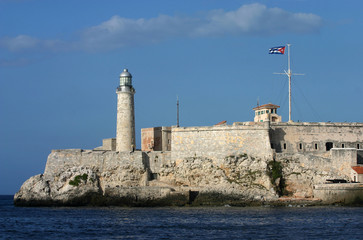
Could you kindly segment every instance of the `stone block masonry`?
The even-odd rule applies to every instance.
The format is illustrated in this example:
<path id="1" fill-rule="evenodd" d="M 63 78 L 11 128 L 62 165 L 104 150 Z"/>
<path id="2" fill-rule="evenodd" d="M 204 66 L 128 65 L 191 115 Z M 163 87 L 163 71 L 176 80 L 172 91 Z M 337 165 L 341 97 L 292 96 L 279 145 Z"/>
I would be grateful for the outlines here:
<path id="1" fill-rule="evenodd" d="M 356 148 L 358 149 L 363 147 L 363 123 L 317 123 L 305 122 L 297 123 L 294 122 L 290 123 L 271 123 L 270 137 L 272 146 L 276 152 L 287 152 L 291 153 L 304 152 L 319 154 L 327 152 L 332 148 Z"/>
<path id="2" fill-rule="evenodd" d="M 314 197 L 322 200 L 326 203 L 332 203 L 355 204 L 361 204 L 363 200 L 363 183 L 342 183 L 340 184 L 322 184 L 314 186 Z"/>
<path id="3" fill-rule="evenodd" d="M 117 114 L 117 122 L 116 145 L 116 151 L 132 151 L 135 146 L 135 131 L 134 108 L 134 97 L 133 93 L 129 92 L 124 92 L 118 91 Z"/>
<path id="4" fill-rule="evenodd" d="M 246 125 L 242 124 L 226 125 L 203 127 L 181 127 L 172 129 L 172 157 L 173 161 L 179 161 L 188 157 L 207 157 L 213 160 L 222 159 L 228 156 L 242 154 L 246 153 L 246 154 L 264 159 L 272 159 L 272 151 L 270 145 L 268 122 L 263 124 Z"/>

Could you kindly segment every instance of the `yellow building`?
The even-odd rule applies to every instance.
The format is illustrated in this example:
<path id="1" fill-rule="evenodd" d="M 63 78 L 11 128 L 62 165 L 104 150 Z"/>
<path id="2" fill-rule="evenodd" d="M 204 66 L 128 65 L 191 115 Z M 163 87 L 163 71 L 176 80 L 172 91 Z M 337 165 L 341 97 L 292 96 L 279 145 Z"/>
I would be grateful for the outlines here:
<path id="1" fill-rule="evenodd" d="M 280 108 L 280 106 L 269 103 L 270 104 L 265 104 L 252 109 L 256 112 L 255 113 L 254 122 L 264 122 L 268 120 L 271 122 L 281 122 L 282 120 L 281 116 L 277 115 L 277 108 Z"/>

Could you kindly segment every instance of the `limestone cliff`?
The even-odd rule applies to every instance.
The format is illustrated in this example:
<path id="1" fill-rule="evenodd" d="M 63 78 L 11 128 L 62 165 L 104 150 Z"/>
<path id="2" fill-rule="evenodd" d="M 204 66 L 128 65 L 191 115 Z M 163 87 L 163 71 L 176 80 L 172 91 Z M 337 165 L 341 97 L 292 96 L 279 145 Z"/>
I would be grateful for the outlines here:
<path id="1" fill-rule="evenodd" d="M 44 174 L 37 175 L 26 181 L 14 198 L 14 204 L 21 206 L 33 206 L 60 205 L 64 206 L 89 205 L 149 206 L 166 205 L 222 205 L 226 204 L 235 205 L 244 205 L 254 203 L 260 204 L 273 202 L 278 200 L 279 195 L 288 195 L 300 197 L 312 197 L 312 189 L 314 184 L 324 182 L 326 178 L 344 178 L 336 170 L 325 166 L 327 159 L 315 157 L 313 166 L 311 157 L 294 155 L 290 156 L 283 155 L 274 161 L 257 158 L 244 154 L 227 156 L 215 160 L 205 157 L 190 157 L 177 161 L 173 161 L 168 154 L 157 153 L 133 152 L 94 151 L 74 149 L 75 150 L 54 150 L 49 156 Z"/>

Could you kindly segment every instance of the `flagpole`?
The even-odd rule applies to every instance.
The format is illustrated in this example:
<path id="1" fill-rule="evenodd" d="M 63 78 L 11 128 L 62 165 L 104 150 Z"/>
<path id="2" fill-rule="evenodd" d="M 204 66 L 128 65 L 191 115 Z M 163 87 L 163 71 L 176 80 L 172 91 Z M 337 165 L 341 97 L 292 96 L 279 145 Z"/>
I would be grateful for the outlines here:
<path id="1" fill-rule="evenodd" d="M 288 43 L 287 45 L 288 49 L 288 71 L 284 70 L 284 73 L 273 73 L 276 74 L 280 74 L 287 75 L 289 80 L 289 121 L 287 122 L 293 122 L 292 119 L 292 106 L 291 101 L 292 97 L 291 84 L 291 79 L 292 75 L 303 75 L 305 74 L 292 73 L 291 68 L 290 48 L 291 44 Z"/>

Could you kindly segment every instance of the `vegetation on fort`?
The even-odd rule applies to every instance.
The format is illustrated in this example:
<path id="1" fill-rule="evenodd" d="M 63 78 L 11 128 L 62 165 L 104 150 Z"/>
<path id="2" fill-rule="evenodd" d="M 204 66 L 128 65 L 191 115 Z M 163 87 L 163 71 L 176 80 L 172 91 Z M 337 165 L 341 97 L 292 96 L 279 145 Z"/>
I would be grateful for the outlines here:
<path id="1" fill-rule="evenodd" d="M 274 160 L 267 163 L 267 173 L 270 178 L 271 182 L 273 185 L 275 189 L 275 190 L 279 195 L 280 196 L 287 195 L 289 194 L 286 188 L 285 180 L 283 176 L 283 168 L 281 162 L 279 162 Z"/>
<path id="2" fill-rule="evenodd" d="M 88 175 L 86 174 L 82 174 L 84 175 L 78 175 L 74 177 L 74 179 L 69 181 L 69 184 L 73 186 L 80 186 L 78 185 L 82 182 L 80 181 L 87 181 Z"/>

